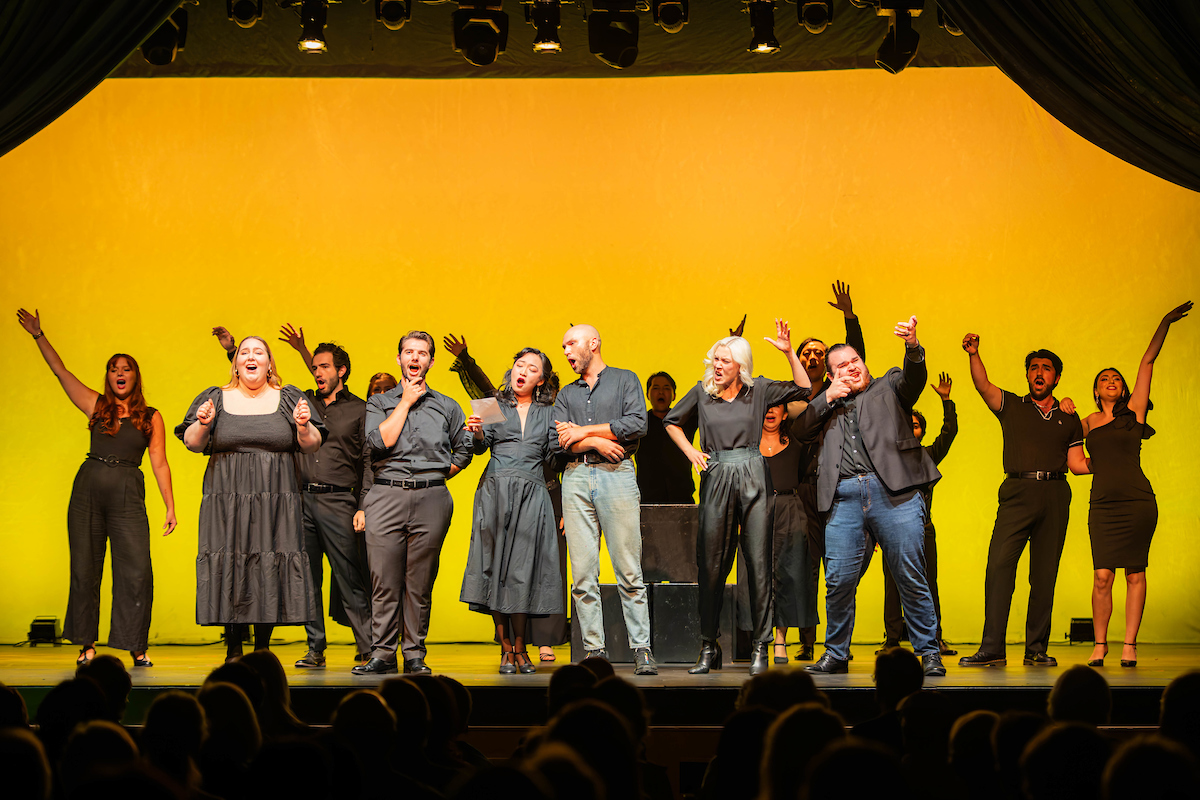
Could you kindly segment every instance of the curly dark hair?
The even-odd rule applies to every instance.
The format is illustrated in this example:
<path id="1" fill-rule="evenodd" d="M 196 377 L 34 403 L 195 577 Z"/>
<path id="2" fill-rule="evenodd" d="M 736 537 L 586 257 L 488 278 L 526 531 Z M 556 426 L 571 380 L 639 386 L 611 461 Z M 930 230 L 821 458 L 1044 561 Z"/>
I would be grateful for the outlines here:
<path id="1" fill-rule="evenodd" d="M 548 356 L 540 350 L 530 347 L 525 347 L 516 354 L 513 359 L 514 363 L 529 354 L 534 354 L 540 357 L 542 365 L 543 383 L 535 389 L 533 398 L 534 402 L 543 405 L 552 405 L 555 401 L 560 385 L 559 377 L 554 371 Z M 510 385 L 511 367 L 505 373 L 495 398 L 515 406 L 515 395 Z"/>

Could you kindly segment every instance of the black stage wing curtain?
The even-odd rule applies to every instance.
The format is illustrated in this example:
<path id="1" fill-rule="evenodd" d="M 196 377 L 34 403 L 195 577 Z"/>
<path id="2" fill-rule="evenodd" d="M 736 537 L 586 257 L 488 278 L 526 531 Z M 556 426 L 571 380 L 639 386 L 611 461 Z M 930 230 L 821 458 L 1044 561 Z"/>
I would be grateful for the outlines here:
<path id="1" fill-rule="evenodd" d="M 1077 133 L 1126 162 L 1193 191 L 1200 191 L 1200 0 L 936 0 L 972 42 L 1038 104 Z"/>
<path id="2" fill-rule="evenodd" d="M 90 92 L 179 7 L 181 0 L 3 0 L 0 4 L 0 157 L 51 123 Z"/>

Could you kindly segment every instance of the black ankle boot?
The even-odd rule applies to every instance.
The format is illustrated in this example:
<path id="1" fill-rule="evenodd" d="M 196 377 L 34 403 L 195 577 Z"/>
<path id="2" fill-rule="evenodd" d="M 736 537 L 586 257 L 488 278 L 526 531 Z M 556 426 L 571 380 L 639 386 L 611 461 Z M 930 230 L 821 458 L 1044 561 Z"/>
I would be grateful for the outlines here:
<path id="1" fill-rule="evenodd" d="M 702 644 L 701 650 L 695 666 L 689 670 L 689 674 L 706 674 L 713 670 L 722 670 L 722 653 L 719 642 L 704 640 Z"/>
<path id="2" fill-rule="evenodd" d="M 767 671 L 770 660 L 768 654 L 768 642 L 754 642 L 751 664 L 749 668 L 749 675 L 752 677 L 758 675 Z"/>

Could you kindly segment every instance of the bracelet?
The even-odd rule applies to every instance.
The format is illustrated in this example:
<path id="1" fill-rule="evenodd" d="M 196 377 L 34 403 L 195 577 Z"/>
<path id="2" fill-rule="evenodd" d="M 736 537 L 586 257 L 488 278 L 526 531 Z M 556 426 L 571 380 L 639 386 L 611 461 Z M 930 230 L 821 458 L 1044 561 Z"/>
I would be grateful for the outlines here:
<path id="1" fill-rule="evenodd" d="M 43 331 L 38 333 L 31 337 L 35 340 L 42 338 L 44 335 Z"/>

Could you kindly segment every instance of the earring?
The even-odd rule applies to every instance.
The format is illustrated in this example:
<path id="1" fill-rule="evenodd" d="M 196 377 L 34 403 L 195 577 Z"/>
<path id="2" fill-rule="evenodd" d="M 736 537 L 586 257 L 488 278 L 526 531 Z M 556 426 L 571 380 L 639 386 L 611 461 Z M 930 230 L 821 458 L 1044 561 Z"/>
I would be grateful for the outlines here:
<path id="1" fill-rule="evenodd" d="M 235 377 L 240 378 L 240 371 L 235 368 Z"/>

